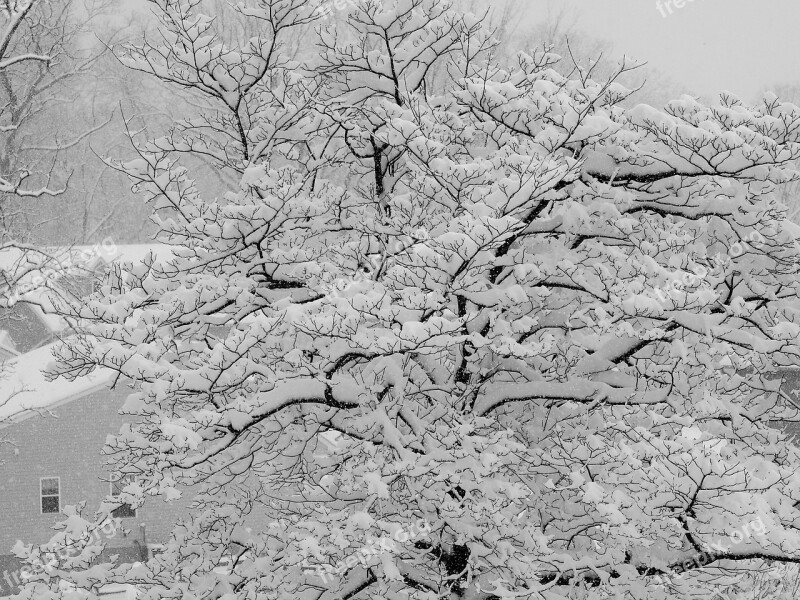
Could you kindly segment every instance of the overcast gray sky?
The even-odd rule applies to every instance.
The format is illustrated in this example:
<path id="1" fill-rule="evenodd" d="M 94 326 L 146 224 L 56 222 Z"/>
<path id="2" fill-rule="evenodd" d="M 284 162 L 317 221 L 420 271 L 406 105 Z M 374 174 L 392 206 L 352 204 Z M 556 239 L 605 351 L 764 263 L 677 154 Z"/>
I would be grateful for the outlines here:
<path id="1" fill-rule="evenodd" d="M 559 6 L 569 7 L 578 19 L 578 26 L 589 34 L 610 40 L 619 54 L 625 52 L 667 73 L 693 93 L 713 96 L 721 90 L 728 90 L 748 100 L 763 87 L 780 82 L 800 82 L 800 0 L 685 0 L 682 8 L 675 8 L 675 0 L 671 0 L 671 15 L 666 0 L 661 0 L 661 11 L 657 6 L 657 0 L 521 0 L 527 4 L 534 18 L 544 18 L 549 4 L 552 9 Z"/>

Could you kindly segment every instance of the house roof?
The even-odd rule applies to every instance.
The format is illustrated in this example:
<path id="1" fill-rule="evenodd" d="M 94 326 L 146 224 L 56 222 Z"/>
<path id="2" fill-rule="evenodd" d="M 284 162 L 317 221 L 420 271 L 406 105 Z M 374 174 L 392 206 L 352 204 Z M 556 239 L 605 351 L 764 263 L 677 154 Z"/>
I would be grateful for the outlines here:
<path id="1" fill-rule="evenodd" d="M 94 271 L 98 265 L 121 261 L 140 262 L 151 252 L 159 259 L 168 259 L 172 254 L 172 246 L 157 243 L 143 244 L 117 245 L 110 242 L 91 246 L 24 248 L 12 245 L 0 248 L 0 269 L 8 280 L 15 281 L 19 278 L 19 285 L 27 284 L 35 289 L 44 289 L 43 283 L 49 278 L 44 275 L 51 273 L 58 275 L 72 271 Z"/>
<path id="2" fill-rule="evenodd" d="M 57 279 L 67 273 L 93 272 L 99 265 L 122 261 L 138 263 L 142 261 L 151 252 L 158 258 L 163 260 L 172 256 L 171 247 L 164 244 L 146 244 L 116 245 L 112 243 L 104 243 L 91 246 L 45 247 L 38 249 L 24 249 L 14 246 L 0 248 L 0 270 L 7 281 L 13 281 L 17 284 L 10 294 L 19 293 L 18 297 L 15 301 L 23 300 L 29 303 L 34 313 L 52 333 L 63 330 L 66 325 L 58 315 L 53 314 L 52 303 L 48 294 L 48 281 Z"/>
<path id="3" fill-rule="evenodd" d="M 171 247 L 163 244 L 117 245 L 106 243 L 92 246 L 75 246 L 67 248 L 46 248 L 26 250 L 15 247 L 0 248 L 0 271 L 4 271 L 5 281 L 14 281 L 19 278 L 19 297 L 30 303 L 31 308 L 51 332 L 56 333 L 64 330 L 65 324 L 59 316 L 51 313 L 52 307 L 47 283 L 76 268 L 92 272 L 100 265 L 121 261 L 139 263 L 151 252 L 163 261 L 172 255 Z M 43 372 L 54 359 L 52 351 L 58 342 L 51 343 L 19 355 L 6 332 L 0 328 L 0 428 L 103 388 L 110 383 L 113 373 L 108 370 L 99 370 L 71 381 L 60 378 L 54 381 L 46 381 Z"/>
<path id="4" fill-rule="evenodd" d="M 159 243 L 117 245 L 110 242 L 105 242 L 100 244 L 90 245 L 80 245 L 56 247 L 22 248 L 16 245 L 10 245 L 0 249 L 0 269 L 7 271 L 14 271 L 27 266 L 54 267 L 60 265 L 64 267 L 75 266 L 92 266 L 101 261 L 108 263 L 118 260 L 134 261 L 140 261 L 151 252 L 159 256 L 163 254 L 169 255 L 171 251 L 171 246 Z"/>
<path id="5" fill-rule="evenodd" d="M 56 343 L 53 343 L 6 361 L 1 365 L 0 374 L 0 422 L 15 422 L 38 413 L 39 411 L 51 408 L 108 386 L 113 376 L 110 370 L 98 369 L 90 374 L 71 381 L 60 378 L 54 381 L 47 381 L 43 372 L 54 359 L 52 351 Z"/>

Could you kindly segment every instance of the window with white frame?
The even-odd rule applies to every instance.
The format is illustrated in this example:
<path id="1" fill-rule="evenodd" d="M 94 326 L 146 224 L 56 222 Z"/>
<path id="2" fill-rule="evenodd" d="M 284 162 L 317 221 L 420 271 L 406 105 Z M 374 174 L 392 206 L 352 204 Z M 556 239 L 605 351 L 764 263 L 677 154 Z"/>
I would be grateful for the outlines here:
<path id="1" fill-rule="evenodd" d="M 130 484 L 135 482 L 135 477 L 132 475 L 122 475 L 111 481 L 111 496 L 115 497 L 120 495 L 125 487 Z M 112 512 L 112 516 L 116 518 L 129 518 L 136 517 L 136 510 L 128 504 L 123 504 Z"/>
<path id="2" fill-rule="evenodd" d="M 56 513 L 60 513 L 60 477 L 48 477 L 46 478 L 40 478 L 40 506 L 42 514 Z"/>

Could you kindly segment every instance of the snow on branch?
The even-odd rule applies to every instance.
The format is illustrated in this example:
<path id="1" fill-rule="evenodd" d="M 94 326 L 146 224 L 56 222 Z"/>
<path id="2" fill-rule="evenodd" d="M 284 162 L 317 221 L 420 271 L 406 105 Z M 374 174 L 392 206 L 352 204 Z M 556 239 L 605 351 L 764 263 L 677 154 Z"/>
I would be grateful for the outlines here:
<path id="1" fill-rule="evenodd" d="M 148 140 L 132 134 L 137 158 L 113 163 L 145 198 L 171 257 L 115 267 L 104 287 L 85 301 L 67 299 L 59 309 L 82 333 L 60 345 L 52 374 L 71 378 L 97 368 L 111 369 L 135 388 L 123 407 L 135 422 L 108 442 L 106 453 L 119 465 L 142 472 L 141 497 L 174 497 L 184 485 L 198 501 L 159 559 L 106 573 L 113 580 L 134 572 L 154 598 L 208 592 L 219 583 L 249 597 L 421 597 L 457 599 L 714 596 L 724 580 L 747 589 L 757 569 L 778 576 L 778 565 L 800 561 L 798 447 L 775 423 L 800 421 L 800 410 L 779 382 L 800 366 L 800 232 L 774 194 L 776 187 L 799 178 L 793 164 L 800 154 L 800 109 L 767 96 L 752 106 L 726 95 L 707 105 L 685 96 L 661 108 L 625 104 L 631 93 L 618 79 L 635 66 L 625 61 L 606 79 L 583 67 L 564 77 L 547 51 L 501 61 L 481 20 L 435 0 L 352 3 L 345 22 L 318 28 L 313 52 L 287 54 L 293 36 L 317 17 L 315 2 L 272 0 L 239 6 L 237 15 L 262 32 L 242 46 L 226 40 L 220 16 L 204 15 L 198 2 L 154 1 L 161 35 L 121 51 L 127 65 L 211 100 L 212 109 Z M 205 188 L 182 161 L 202 157 L 239 184 L 221 196 Z M 214 569 L 232 541 L 246 549 L 228 573 Z M 431 526 L 422 539 L 392 537 L 419 521 Z M 745 542 L 720 546 L 754 522 Z M 190 583 L 174 580 L 177 572 L 198 574 Z M 381 554 L 362 550 L 383 539 Z"/>

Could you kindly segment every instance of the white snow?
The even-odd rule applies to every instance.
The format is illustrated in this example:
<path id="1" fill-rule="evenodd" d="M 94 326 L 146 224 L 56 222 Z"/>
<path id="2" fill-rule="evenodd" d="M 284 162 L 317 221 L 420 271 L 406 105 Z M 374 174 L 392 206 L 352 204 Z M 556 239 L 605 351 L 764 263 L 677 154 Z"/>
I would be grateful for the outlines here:
<path id="1" fill-rule="evenodd" d="M 89 375 L 70 381 L 60 378 L 54 381 L 47 381 L 42 372 L 54 359 L 52 353 L 55 343 L 37 349 L 3 363 L 2 368 L 3 378 L 0 382 L 0 420 L 16 421 L 34 414 L 36 410 L 47 409 L 105 387 L 114 373 L 108 370 L 102 371 L 97 370 Z"/>
<path id="2" fill-rule="evenodd" d="M 138 263 L 142 261 L 152 252 L 157 260 L 164 261 L 172 257 L 172 248 L 164 244 L 147 244 L 117 245 L 109 241 L 91 246 L 45 247 L 36 252 L 23 253 L 19 248 L 13 247 L 0 248 L 0 271 L 5 271 L 7 279 L 16 283 L 11 293 L 19 294 L 19 298 L 31 303 L 37 314 L 51 331 L 58 331 L 63 328 L 64 322 L 58 316 L 47 314 L 54 311 L 47 289 L 66 272 L 80 274 L 80 270 L 94 270 L 100 263 L 109 264 L 122 261 Z"/>

